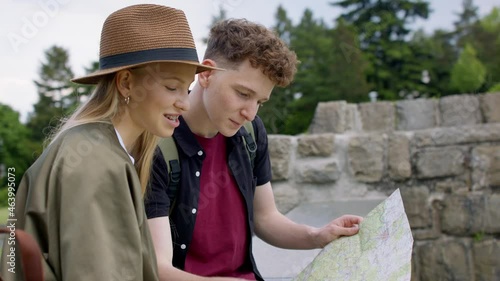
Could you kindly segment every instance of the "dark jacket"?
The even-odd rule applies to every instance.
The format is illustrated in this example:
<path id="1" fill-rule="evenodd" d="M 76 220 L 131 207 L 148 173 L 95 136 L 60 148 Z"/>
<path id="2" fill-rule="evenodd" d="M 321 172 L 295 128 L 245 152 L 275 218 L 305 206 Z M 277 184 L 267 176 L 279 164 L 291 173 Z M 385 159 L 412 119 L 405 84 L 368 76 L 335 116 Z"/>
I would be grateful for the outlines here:
<path id="1" fill-rule="evenodd" d="M 177 145 L 181 170 L 180 184 L 174 207 L 170 219 L 173 247 L 173 266 L 183 270 L 187 253 L 193 233 L 198 206 L 204 198 L 200 198 L 200 173 L 205 153 L 193 134 L 183 119 L 180 118 L 181 125 L 174 131 L 173 136 Z M 235 179 L 239 189 L 244 198 L 247 212 L 248 236 L 252 237 L 254 230 L 253 200 L 256 186 L 263 185 L 271 180 L 271 170 L 266 131 L 260 118 L 256 117 L 253 123 L 257 146 L 257 151 L 252 172 L 250 160 L 242 139 L 243 127 L 233 137 L 227 138 L 228 166 Z M 150 189 L 146 195 L 146 212 L 149 219 L 169 215 L 170 202 L 166 192 L 168 181 L 167 166 L 161 153 L 158 148 L 154 161 Z M 252 252 L 252 239 L 249 239 L 248 251 L 251 264 L 258 280 L 262 280 L 255 263 Z"/>

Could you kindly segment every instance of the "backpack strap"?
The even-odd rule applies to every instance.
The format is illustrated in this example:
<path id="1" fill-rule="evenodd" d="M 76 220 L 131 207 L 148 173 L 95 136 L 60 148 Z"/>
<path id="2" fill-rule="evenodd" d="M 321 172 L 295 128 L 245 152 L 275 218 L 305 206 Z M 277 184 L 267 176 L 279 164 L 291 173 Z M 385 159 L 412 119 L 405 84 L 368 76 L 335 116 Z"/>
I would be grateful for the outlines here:
<path id="1" fill-rule="evenodd" d="M 255 136 L 254 129 L 252 122 L 246 122 L 243 127 L 242 127 L 245 133 L 243 135 L 243 141 L 246 148 L 247 154 L 248 154 L 252 169 L 254 168 L 254 162 L 256 155 L 257 145 L 255 140 Z"/>
<path id="2" fill-rule="evenodd" d="M 177 193 L 181 176 L 181 172 L 178 153 L 176 145 L 174 140 L 171 136 L 167 138 L 162 138 L 158 144 L 163 155 L 165 161 L 167 165 L 168 177 L 167 194 L 169 198 L 170 202 L 170 206 L 169 215 L 171 214 L 174 206 Z"/>

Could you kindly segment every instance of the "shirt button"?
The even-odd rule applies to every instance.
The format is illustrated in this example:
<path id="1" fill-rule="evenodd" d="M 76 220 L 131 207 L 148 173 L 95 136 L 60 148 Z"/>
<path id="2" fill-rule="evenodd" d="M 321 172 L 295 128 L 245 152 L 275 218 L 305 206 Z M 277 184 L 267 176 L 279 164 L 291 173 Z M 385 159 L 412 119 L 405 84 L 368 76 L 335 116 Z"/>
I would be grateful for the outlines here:
<path id="1" fill-rule="evenodd" d="M 186 249 L 186 245 L 185 244 L 181 244 L 180 248 L 181 246 L 181 249 L 185 250 L 183 249 Z"/>
<path id="2" fill-rule="evenodd" d="M 200 152 L 199 150 L 197 154 L 200 156 L 201 156 L 203 155 L 203 151 L 200 150 Z"/>
<path id="3" fill-rule="evenodd" d="M 193 208 L 192 210 L 192 214 L 196 214 L 197 211 L 196 208 Z"/>
<path id="4" fill-rule="evenodd" d="M 200 176 L 200 172 L 198 171 L 197 170 L 195 174 L 197 178 L 198 177 Z"/>

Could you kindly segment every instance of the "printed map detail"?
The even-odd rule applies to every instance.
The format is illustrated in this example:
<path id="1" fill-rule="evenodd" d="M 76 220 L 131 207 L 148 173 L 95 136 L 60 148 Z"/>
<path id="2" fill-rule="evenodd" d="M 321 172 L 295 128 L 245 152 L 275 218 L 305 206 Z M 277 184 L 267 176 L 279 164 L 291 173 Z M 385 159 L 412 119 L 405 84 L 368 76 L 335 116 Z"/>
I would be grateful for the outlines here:
<path id="1" fill-rule="evenodd" d="M 411 279 L 411 261 L 413 238 L 403 204 L 399 189 L 381 203 L 366 216 L 360 226 L 360 231 L 356 236 L 344 237 L 334 241 L 325 247 L 318 255 L 293 281 L 324 281 L 328 280 L 359 281 L 406 281 Z"/>

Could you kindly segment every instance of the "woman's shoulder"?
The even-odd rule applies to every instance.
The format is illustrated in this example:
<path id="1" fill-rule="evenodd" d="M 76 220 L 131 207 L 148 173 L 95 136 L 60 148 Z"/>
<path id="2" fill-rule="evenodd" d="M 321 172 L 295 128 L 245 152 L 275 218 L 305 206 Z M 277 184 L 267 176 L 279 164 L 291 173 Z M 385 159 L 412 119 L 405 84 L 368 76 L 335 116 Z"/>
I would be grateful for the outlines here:
<path id="1" fill-rule="evenodd" d="M 74 159 L 84 158 L 90 160 L 90 162 L 100 161 L 106 159 L 122 158 L 127 159 L 127 155 L 120 146 L 116 133 L 112 124 L 106 123 L 89 123 L 73 127 L 60 134 L 49 146 L 47 150 L 55 150 L 60 158 L 76 158 Z M 102 164 L 106 163 L 105 160 Z"/>
<path id="2" fill-rule="evenodd" d="M 109 123 L 101 123 L 93 122 L 95 123 L 90 123 L 78 125 L 68 129 L 61 133 L 54 141 L 54 143 L 59 142 L 73 142 L 90 141 L 97 144 L 104 140 L 111 139 L 115 136 L 114 129 L 113 125 Z"/>

